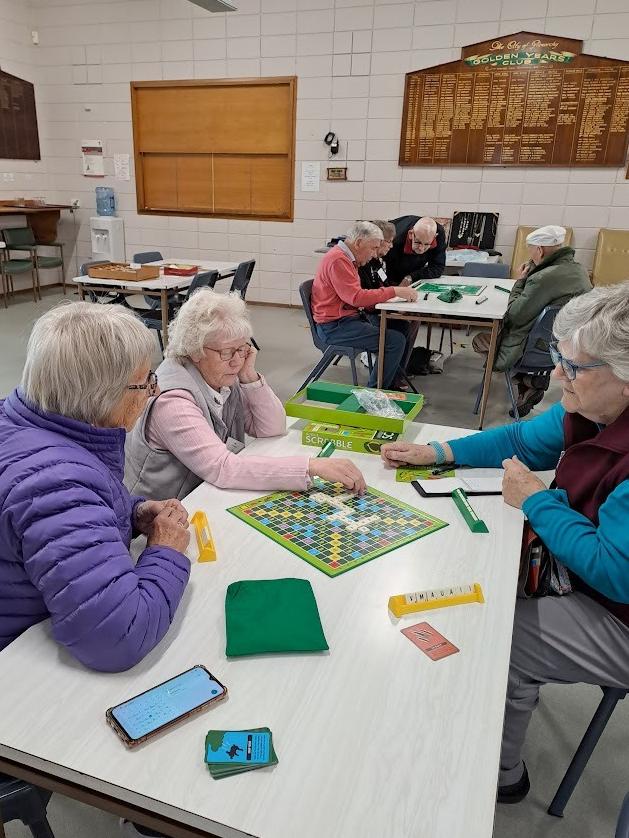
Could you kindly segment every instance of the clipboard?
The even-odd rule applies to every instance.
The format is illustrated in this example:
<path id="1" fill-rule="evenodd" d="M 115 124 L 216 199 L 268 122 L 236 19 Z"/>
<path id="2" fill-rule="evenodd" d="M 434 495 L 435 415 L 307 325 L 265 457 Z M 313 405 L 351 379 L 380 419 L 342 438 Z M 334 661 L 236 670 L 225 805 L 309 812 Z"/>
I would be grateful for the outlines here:
<path id="1" fill-rule="evenodd" d="M 498 478 L 473 478 L 464 479 L 455 477 L 436 480 L 412 480 L 411 485 L 423 498 L 444 497 L 451 497 L 453 489 L 461 489 L 469 496 L 479 496 L 502 495 L 502 488 L 497 485 Z M 482 488 L 481 481 L 486 482 L 486 486 Z"/>

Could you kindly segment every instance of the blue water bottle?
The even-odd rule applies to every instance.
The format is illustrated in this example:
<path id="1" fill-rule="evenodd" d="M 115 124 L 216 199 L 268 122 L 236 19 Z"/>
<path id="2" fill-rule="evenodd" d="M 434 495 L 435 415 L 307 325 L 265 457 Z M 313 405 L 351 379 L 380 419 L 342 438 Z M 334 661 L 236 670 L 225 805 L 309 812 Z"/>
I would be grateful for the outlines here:
<path id="1" fill-rule="evenodd" d="M 98 216 L 114 216 L 116 213 L 115 200 L 115 196 L 113 188 L 109 187 L 96 187 L 96 208 Z"/>

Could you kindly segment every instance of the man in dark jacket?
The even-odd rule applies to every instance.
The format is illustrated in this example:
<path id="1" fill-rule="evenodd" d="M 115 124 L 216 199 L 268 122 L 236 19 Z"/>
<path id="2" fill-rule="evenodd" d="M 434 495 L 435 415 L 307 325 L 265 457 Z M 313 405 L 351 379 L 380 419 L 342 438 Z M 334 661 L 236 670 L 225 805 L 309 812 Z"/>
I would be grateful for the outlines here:
<path id="1" fill-rule="evenodd" d="M 397 230 L 392 246 L 385 258 L 388 280 L 387 284 L 398 286 L 422 279 L 432 279 L 440 277 L 444 273 L 446 261 L 446 238 L 444 228 L 429 217 L 420 217 L 410 215 L 391 220 Z"/>

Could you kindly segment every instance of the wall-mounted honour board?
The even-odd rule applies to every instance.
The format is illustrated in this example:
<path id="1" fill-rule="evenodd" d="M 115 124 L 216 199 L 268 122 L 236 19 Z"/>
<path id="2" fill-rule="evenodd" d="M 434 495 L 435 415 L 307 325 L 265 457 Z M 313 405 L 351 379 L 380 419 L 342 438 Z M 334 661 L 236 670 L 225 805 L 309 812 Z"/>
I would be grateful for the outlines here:
<path id="1" fill-rule="evenodd" d="M 293 214 L 296 77 L 277 78 L 131 82 L 138 213 L 292 220 Z"/>
<path id="2" fill-rule="evenodd" d="M 619 166 L 625 162 L 629 132 L 629 62 L 583 54 L 582 41 L 526 32 L 515 34 L 464 47 L 460 60 L 409 73 L 406 77 L 399 160 L 400 165 L 462 165 Z"/>
<path id="3" fill-rule="evenodd" d="M 36 108 L 33 84 L 5 72 L 0 71 L 0 159 L 13 159 L 40 160 L 40 153 Z"/>

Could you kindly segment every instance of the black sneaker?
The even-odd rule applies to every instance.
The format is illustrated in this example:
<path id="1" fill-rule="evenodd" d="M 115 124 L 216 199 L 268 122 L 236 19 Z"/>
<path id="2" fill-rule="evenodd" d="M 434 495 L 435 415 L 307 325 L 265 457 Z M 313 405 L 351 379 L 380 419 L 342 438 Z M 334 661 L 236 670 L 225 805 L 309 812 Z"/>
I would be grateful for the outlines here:
<path id="1" fill-rule="evenodd" d="M 519 803 L 526 797 L 530 789 L 530 784 L 529 777 L 525 764 L 524 766 L 524 772 L 520 780 L 515 783 L 498 787 L 497 800 L 498 803 L 509 804 Z"/>
<path id="2" fill-rule="evenodd" d="M 522 400 L 517 402 L 518 414 L 521 419 L 530 413 L 534 406 L 543 400 L 545 394 L 545 390 L 539 390 L 531 389 Z M 509 416 L 515 419 L 515 414 L 512 408 L 509 411 Z"/>

